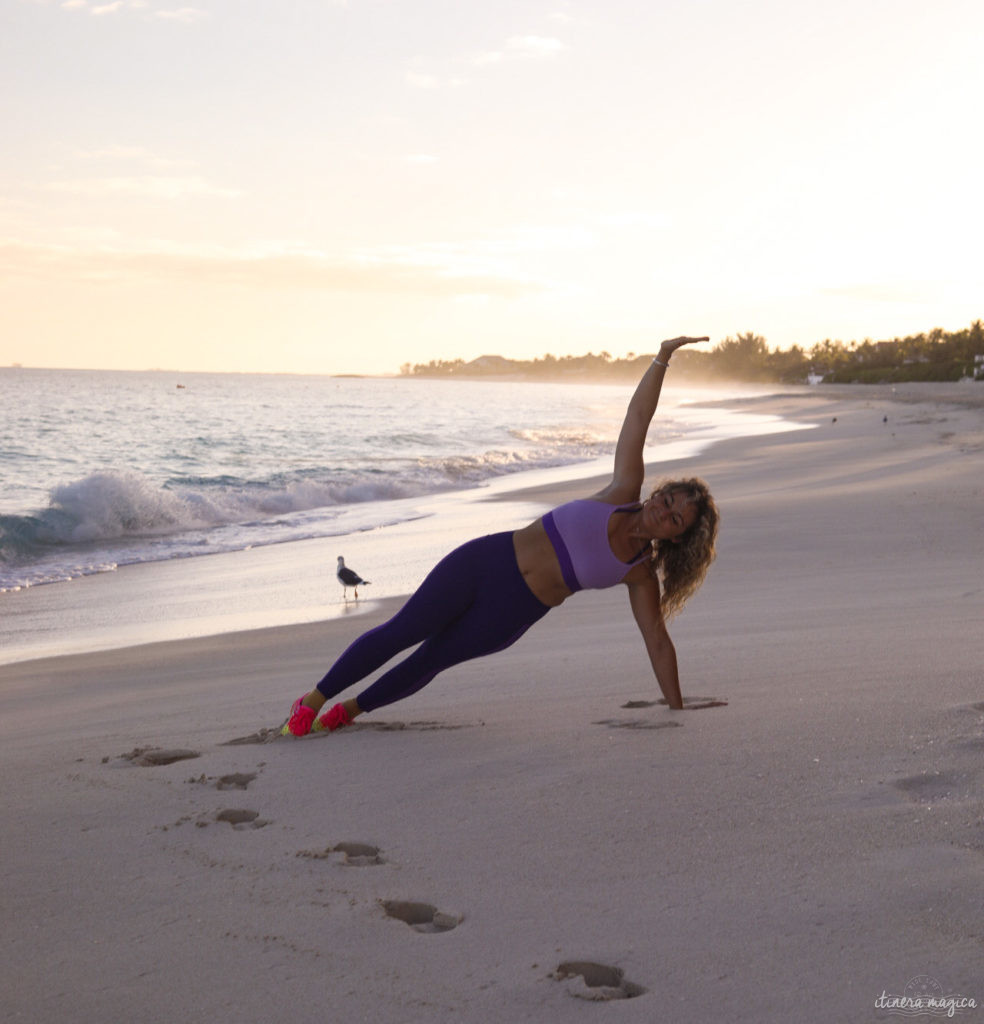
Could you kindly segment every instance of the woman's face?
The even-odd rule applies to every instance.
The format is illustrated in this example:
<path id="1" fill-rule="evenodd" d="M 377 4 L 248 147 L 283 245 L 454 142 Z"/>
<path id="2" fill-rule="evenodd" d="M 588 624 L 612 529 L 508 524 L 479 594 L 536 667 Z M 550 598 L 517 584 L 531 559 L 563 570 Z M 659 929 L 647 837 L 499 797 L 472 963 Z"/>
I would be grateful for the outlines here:
<path id="1" fill-rule="evenodd" d="M 664 490 L 656 493 L 644 502 L 642 512 L 645 532 L 654 540 L 665 540 L 676 541 L 695 523 L 697 516 L 696 504 L 687 496 L 685 491 Z"/>

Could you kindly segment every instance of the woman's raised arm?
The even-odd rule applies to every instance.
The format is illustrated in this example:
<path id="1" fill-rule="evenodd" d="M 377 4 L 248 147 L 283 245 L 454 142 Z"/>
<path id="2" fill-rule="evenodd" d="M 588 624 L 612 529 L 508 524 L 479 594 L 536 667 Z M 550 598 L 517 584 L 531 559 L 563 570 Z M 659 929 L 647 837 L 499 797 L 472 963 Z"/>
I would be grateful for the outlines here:
<path id="1" fill-rule="evenodd" d="M 680 337 L 662 342 L 658 356 L 654 358 L 637 386 L 628 406 L 616 447 L 612 482 L 597 496 L 617 503 L 634 501 L 638 498 L 645 476 L 643 453 L 647 432 L 656 410 L 663 381 L 672 354 L 683 345 L 707 341 L 709 337 Z"/>

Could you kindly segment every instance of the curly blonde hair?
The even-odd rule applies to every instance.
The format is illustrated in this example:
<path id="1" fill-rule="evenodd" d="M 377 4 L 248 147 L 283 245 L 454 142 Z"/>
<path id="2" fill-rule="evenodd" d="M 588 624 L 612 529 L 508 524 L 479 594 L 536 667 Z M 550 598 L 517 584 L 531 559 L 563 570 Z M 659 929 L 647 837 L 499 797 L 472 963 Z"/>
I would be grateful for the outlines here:
<path id="1" fill-rule="evenodd" d="M 716 555 L 715 545 L 720 517 L 718 509 L 706 483 L 699 478 L 662 481 L 653 491 L 651 497 L 665 493 L 685 493 L 687 500 L 696 504 L 697 517 L 691 527 L 676 542 L 668 540 L 654 541 L 651 569 L 660 578 L 662 586 L 661 606 L 664 618 L 668 619 L 677 614 L 702 583 Z"/>

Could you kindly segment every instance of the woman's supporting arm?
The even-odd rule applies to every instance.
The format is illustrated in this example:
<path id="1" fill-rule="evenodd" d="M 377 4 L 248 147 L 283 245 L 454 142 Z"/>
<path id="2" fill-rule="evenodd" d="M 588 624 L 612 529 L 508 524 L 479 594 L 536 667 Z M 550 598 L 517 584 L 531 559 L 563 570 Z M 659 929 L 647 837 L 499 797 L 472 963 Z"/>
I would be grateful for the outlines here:
<path id="1" fill-rule="evenodd" d="M 645 644 L 649 658 L 662 693 L 671 709 L 682 710 L 684 706 L 681 692 L 675 648 L 669 635 L 661 612 L 659 585 L 654 579 L 641 583 L 628 584 L 631 608 Z"/>

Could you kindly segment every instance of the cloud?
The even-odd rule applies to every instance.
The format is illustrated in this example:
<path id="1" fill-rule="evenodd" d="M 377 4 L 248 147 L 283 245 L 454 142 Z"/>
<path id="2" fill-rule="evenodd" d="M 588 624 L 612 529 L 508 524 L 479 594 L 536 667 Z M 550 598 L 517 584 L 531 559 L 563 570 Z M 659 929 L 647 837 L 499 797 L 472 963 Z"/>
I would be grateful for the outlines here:
<path id="1" fill-rule="evenodd" d="M 126 195 L 156 200 L 176 200 L 204 196 L 231 199 L 244 195 L 241 191 L 212 185 L 198 176 L 143 176 L 139 177 L 111 177 L 57 181 L 48 183 L 45 187 L 49 191 L 90 196 L 90 197 Z"/>
<path id="2" fill-rule="evenodd" d="M 140 163 L 147 166 L 161 169 L 168 168 L 186 168 L 194 166 L 194 161 L 183 159 L 176 159 L 163 157 L 143 147 L 114 144 L 87 150 L 77 150 L 75 155 L 84 160 L 101 161 L 105 160 Z"/>
<path id="3" fill-rule="evenodd" d="M 406 83 L 412 87 L 424 90 L 433 90 L 450 87 L 454 88 L 466 84 L 464 79 L 454 76 L 441 76 L 428 67 L 426 61 L 420 57 L 415 57 L 411 62 L 410 68 L 406 74 Z"/>
<path id="4" fill-rule="evenodd" d="M 194 24 L 208 17 L 207 12 L 197 8 L 187 7 L 183 7 L 172 10 L 159 10 L 154 12 L 155 17 L 166 20 L 187 24 Z"/>
<path id="5" fill-rule="evenodd" d="M 672 220 L 668 213 L 662 211 L 628 210 L 599 216 L 599 222 L 603 227 L 651 230 L 657 230 L 666 228 L 671 225 Z"/>
<path id="6" fill-rule="evenodd" d="M 927 281 L 913 282 L 875 282 L 851 284 L 820 289 L 820 294 L 827 297 L 842 298 L 867 302 L 886 303 L 920 303 L 937 299 L 941 290 L 936 283 Z"/>
<path id="7" fill-rule="evenodd" d="M 438 242 L 415 245 L 393 245 L 376 247 L 365 254 L 366 259 L 388 264 L 425 268 L 444 274 L 475 278 L 489 277 L 513 282 L 527 289 L 541 290 L 545 285 L 542 279 L 535 281 L 517 273 L 517 266 L 530 264 L 524 257 L 549 253 L 587 252 L 593 249 L 599 239 L 590 228 L 577 224 L 573 225 L 518 225 L 488 237 L 452 242 Z"/>
<path id="8" fill-rule="evenodd" d="M 590 27 L 592 23 L 592 19 L 585 9 L 581 7 L 576 14 L 568 10 L 557 10 L 553 11 L 547 15 L 547 20 L 556 24 L 568 27 Z"/>
<path id="9" fill-rule="evenodd" d="M 455 61 L 459 66 L 464 63 L 476 67 L 486 67 L 512 61 L 550 60 L 567 50 L 566 45 L 558 38 L 530 35 L 509 37 L 499 49 L 481 52 Z M 468 80 L 446 73 L 446 67 L 436 73 L 425 58 L 418 56 L 411 61 L 405 79 L 408 85 L 423 90 L 433 90 L 450 87 L 458 87 L 468 84 Z"/>
<path id="10" fill-rule="evenodd" d="M 407 83 L 419 89 L 436 89 L 441 87 L 441 81 L 437 76 L 418 72 L 411 71 L 406 74 Z"/>
<path id="11" fill-rule="evenodd" d="M 567 48 L 559 39 L 537 36 L 522 36 L 518 37 L 511 37 L 507 42 L 506 51 L 518 56 L 541 57 L 553 57 Z"/>
<path id="12" fill-rule="evenodd" d="M 149 0 L 111 0 L 105 3 L 93 4 L 88 0 L 65 0 L 58 6 L 67 11 L 87 11 L 91 16 L 102 17 L 114 15 L 124 10 L 142 11 L 151 8 Z M 207 17 L 207 12 L 197 8 L 184 7 L 177 9 L 166 9 L 153 12 L 155 17 L 191 24 Z M 35 2 L 47 4 L 49 0 L 35 0 Z"/>
<path id="13" fill-rule="evenodd" d="M 428 296 L 451 297 L 480 294 L 509 298 L 531 291 L 532 284 L 504 276 L 455 272 L 447 267 L 426 266 L 414 261 L 398 262 L 381 255 L 374 257 L 331 258 L 322 253 L 273 247 L 248 251 L 188 248 L 165 244 L 142 250 L 102 248 L 81 249 L 0 241 L 0 277 L 8 279 L 25 278 L 46 282 L 118 285 L 146 281 L 175 282 L 196 286 L 211 285 L 348 292 L 415 293 Z"/>
<path id="14" fill-rule="evenodd" d="M 552 59 L 566 49 L 566 45 L 557 38 L 528 35 L 510 37 L 501 49 L 476 54 L 469 61 L 476 66 L 486 66 L 513 60 Z"/>

